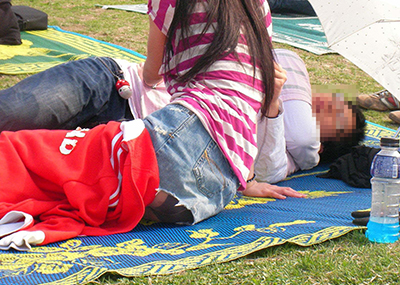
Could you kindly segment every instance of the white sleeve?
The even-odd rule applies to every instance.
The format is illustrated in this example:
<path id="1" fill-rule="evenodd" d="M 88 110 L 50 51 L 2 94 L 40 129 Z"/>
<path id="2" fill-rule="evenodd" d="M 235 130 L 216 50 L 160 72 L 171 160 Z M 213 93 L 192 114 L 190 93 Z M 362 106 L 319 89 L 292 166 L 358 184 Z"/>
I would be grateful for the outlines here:
<path id="1" fill-rule="evenodd" d="M 261 115 L 258 115 L 257 130 L 257 137 L 258 153 L 254 163 L 256 178 L 259 182 L 275 183 L 286 178 L 287 174 L 287 160 L 285 136 L 283 106 L 281 101 L 279 115 L 275 118 L 267 118 L 261 119 Z"/>
<path id="2" fill-rule="evenodd" d="M 31 227 L 33 225 L 34 221 L 33 217 L 29 214 L 19 211 L 10 211 L 0 219 L 0 237 L 6 236 L 14 232 Z"/>
<path id="3" fill-rule="evenodd" d="M 0 239 L 0 250 L 7 250 L 11 248 L 21 251 L 28 251 L 30 250 L 32 245 L 36 245 L 43 242 L 45 238 L 45 235 L 43 231 L 21 231 L 14 233 L 4 237 Z"/>
<path id="4" fill-rule="evenodd" d="M 29 228 L 33 225 L 34 221 L 33 217 L 29 214 L 19 211 L 9 211 L 0 221 L 0 250 L 7 250 L 11 248 L 21 251 L 27 251 L 31 249 L 31 245 L 35 245 L 43 242 L 45 237 L 44 231 L 27 231 L 21 230 Z"/>
<path id="5" fill-rule="evenodd" d="M 285 113 L 284 121 L 285 131 L 286 148 L 288 153 L 288 175 L 298 170 L 306 170 L 315 167 L 319 162 L 319 150 L 320 148 L 319 133 L 316 120 L 312 113 L 311 105 L 301 100 L 291 100 L 283 102 Z"/>

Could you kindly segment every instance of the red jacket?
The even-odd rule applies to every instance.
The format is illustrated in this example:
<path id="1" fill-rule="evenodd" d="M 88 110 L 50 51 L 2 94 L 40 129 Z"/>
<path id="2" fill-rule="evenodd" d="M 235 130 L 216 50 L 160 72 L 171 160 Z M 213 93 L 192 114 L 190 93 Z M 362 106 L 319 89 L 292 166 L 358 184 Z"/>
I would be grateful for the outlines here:
<path id="1" fill-rule="evenodd" d="M 113 122 L 95 127 L 91 130 L 84 129 L 75 131 L 53 130 L 35 130 L 12 132 L 1 132 L 0 137 L 0 218 L 10 211 L 15 210 L 27 213 L 34 217 L 35 223 L 28 231 L 42 231 L 46 234 L 43 244 L 64 240 L 81 235 L 105 235 L 130 231 L 135 227 L 142 217 L 146 206 L 153 201 L 159 182 L 157 163 L 151 139 L 142 121 L 134 125 L 136 136 L 127 141 L 123 141 L 123 133 L 119 123 Z M 129 124 L 124 129 L 133 128 Z"/>

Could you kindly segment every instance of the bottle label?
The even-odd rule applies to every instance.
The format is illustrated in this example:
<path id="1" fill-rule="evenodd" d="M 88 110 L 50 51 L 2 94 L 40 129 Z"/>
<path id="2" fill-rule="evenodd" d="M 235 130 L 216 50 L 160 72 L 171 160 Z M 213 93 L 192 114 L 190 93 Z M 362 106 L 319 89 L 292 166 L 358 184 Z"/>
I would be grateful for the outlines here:
<path id="1" fill-rule="evenodd" d="M 377 155 L 374 159 L 371 168 L 371 174 L 373 177 L 390 178 L 394 179 L 399 178 L 400 178 L 399 168 L 399 164 L 400 162 L 398 157 L 388 156 Z"/>

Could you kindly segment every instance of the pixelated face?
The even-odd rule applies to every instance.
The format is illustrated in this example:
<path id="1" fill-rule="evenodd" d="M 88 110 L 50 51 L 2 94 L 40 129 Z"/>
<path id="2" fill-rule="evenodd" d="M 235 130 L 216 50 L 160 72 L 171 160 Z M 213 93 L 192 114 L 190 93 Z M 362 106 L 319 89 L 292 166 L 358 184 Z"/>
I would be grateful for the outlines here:
<path id="1" fill-rule="evenodd" d="M 329 93 L 315 93 L 313 96 L 312 108 L 320 131 L 320 141 L 338 141 L 342 138 L 349 137 L 355 128 L 356 122 L 355 114 L 345 101 L 342 96 L 335 96 L 335 94 Z"/>

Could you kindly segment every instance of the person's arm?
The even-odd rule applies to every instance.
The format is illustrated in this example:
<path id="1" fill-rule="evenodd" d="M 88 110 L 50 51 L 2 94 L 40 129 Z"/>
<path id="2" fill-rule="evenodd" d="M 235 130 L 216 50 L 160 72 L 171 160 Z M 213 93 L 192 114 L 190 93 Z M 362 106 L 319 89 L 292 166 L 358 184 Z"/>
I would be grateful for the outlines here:
<path id="1" fill-rule="evenodd" d="M 287 80 L 287 73 L 285 69 L 283 69 L 281 65 L 275 62 L 274 63 L 275 76 L 274 79 L 274 94 L 267 112 L 266 115 L 269 118 L 273 118 L 278 117 L 280 104 L 279 97 L 281 93 L 283 86 Z"/>
<path id="2" fill-rule="evenodd" d="M 286 146 L 282 102 L 279 98 L 283 87 L 287 79 L 286 71 L 278 64 L 274 63 L 275 73 L 275 77 L 274 96 L 271 104 L 268 110 L 267 117 L 261 117 L 261 114 L 258 114 L 257 127 L 257 141 L 258 153 L 254 163 L 258 181 L 263 182 L 274 183 L 283 180 L 287 174 L 287 165 Z"/>
<path id="3" fill-rule="evenodd" d="M 284 123 L 284 111 L 282 105 L 280 113 L 276 118 L 261 118 L 261 114 L 258 115 L 257 126 L 257 141 L 258 153 L 255 159 L 254 164 L 255 172 L 257 176 L 257 182 L 276 183 L 286 178 L 288 170 L 288 156 L 286 150 L 285 130 Z"/>
<path id="4" fill-rule="evenodd" d="M 147 57 L 143 69 L 143 79 L 146 85 L 150 86 L 154 86 L 162 80 L 162 76 L 158 73 L 162 64 L 164 52 L 166 37 L 158 28 L 152 20 L 150 19 L 149 33 L 148 37 L 147 48 Z"/>
<path id="5" fill-rule="evenodd" d="M 302 198 L 307 196 L 296 191 L 289 187 L 282 187 L 265 183 L 260 183 L 256 181 L 254 174 L 254 163 L 250 170 L 248 178 L 248 182 L 246 188 L 242 193 L 247 196 L 258 197 L 268 197 L 280 199 L 285 199 L 286 196 Z M 284 84 L 287 80 L 286 75 L 286 71 L 278 64 L 274 62 L 275 68 L 275 85 L 274 96 L 270 106 L 267 113 L 268 118 L 276 118 L 279 114 L 279 108 L 280 104 L 279 97 Z M 268 120 L 265 117 L 264 120 Z M 283 132 L 281 135 L 283 136 Z"/>
<path id="6" fill-rule="evenodd" d="M 301 100 L 291 100 L 284 102 L 285 118 L 284 117 L 285 125 L 286 148 L 288 153 L 288 175 L 298 170 L 306 170 L 314 167 L 319 163 L 320 157 L 319 158 L 320 143 L 318 137 L 318 126 L 312 112 L 310 104 Z"/>

